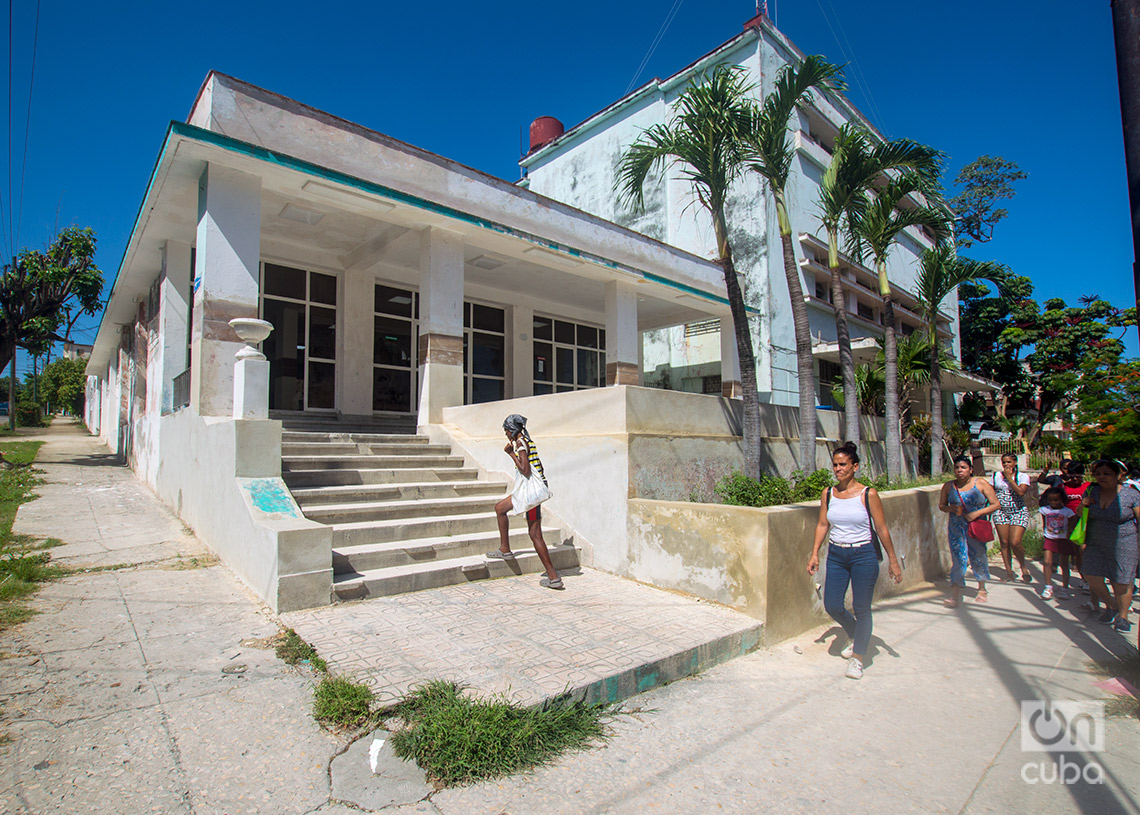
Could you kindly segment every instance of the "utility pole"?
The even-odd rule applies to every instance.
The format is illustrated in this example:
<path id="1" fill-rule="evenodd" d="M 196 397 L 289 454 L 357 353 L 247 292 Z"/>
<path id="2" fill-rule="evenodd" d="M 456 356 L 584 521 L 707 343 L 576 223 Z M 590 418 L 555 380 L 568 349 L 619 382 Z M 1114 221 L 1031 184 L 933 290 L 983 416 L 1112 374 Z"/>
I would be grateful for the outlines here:
<path id="1" fill-rule="evenodd" d="M 1133 271 L 1135 303 L 1140 309 L 1140 0 L 1113 0 L 1111 2 L 1125 153 L 1127 181 L 1129 193 L 1134 253 Z"/>

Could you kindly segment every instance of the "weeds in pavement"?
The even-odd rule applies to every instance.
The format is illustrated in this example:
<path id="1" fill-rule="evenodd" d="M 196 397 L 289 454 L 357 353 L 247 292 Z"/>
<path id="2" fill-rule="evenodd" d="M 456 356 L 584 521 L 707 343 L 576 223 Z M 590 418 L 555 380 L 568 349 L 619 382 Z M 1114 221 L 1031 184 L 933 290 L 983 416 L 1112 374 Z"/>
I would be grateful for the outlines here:
<path id="1" fill-rule="evenodd" d="M 1134 653 L 1127 656 L 1108 660 L 1090 662 L 1091 670 L 1098 675 L 1109 678 L 1120 678 L 1126 680 L 1135 688 L 1140 688 L 1140 654 Z M 1105 700 L 1105 712 L 1111 716 L 1140 718 L 1140 699 L 1130 695 L 1114 695 Z"/>
<path id="2" fill-rule="evenodd" d="M 513 703 L 500 696 L 483 699 L 464 694 L 461 686 L 453 682 L 434 680 L 414 690 L 383 714 L 402 720 L 403 726 L 394 732 L 391 741 L 397 757 L 414 759 L 434 783 L 446 786 L 454 786 L 524 771 L 549 761 L 563 752 L 581 749 L 607 736 L 602 721 L 609 714 L 607 707 L 567 701 L 530 709 Z"/>
<path id="3" fill-rule="evenodd" d="M 376 718 L 373 708 L 374 694 L 368 686 L 351 680 L 345 677 L 336 677 L 325 674 L 316 687 L 314 693 L 314 716 L 323 724 L 342 728 L 351 729 L 374 723 Z"/>
<path id="4" fill-rule="evenodd" d="M 321 673 L 326 673 L 328 669 L 327 663 L 319 656 L 314 648 L 300 637 L 292 628 L 284 631 L 275 647 L 276 656 L 288 664 L 293 665 L 304 662 L 309 664 L 313 669 Z"/>
<path id="5" fill-rule="evenodd" d="M 27 535 L 13 535 L 11 530 L 19 506 L 35 498 L 34 487 L 40 483 L 37 472 L 28 466 L 33 461 L 42 442 L 12 442 L 0 444 L 0 453 L 14 468 L 0 471 L 0 630 L 22 622 L 36 613 L 22 602 L 34 593 L 39 583 L 56 579 L 66 573 L 65 569 L 52 564 L 50 554 L 44 550 L 60 544 L 56 538 L 38 541 Z"/>

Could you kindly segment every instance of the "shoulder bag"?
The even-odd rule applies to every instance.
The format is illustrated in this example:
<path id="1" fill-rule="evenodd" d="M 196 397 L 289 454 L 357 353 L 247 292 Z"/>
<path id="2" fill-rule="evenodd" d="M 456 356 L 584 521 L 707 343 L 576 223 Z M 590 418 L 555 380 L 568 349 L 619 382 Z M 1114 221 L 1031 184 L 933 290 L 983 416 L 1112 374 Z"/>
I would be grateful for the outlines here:
<path id="1" fill-rule="evenodd" d="M 994 540 L 995 532 L 991 521 L 987 518 L 978 518 L 969 522 L 967 528 L 968 535 L 972 538 L 980 542 L 988 544 Z M 965 512 L 966 509 L 965 502 L 955 483 L 954 487 L 959 499 L 960 504 Z"/>

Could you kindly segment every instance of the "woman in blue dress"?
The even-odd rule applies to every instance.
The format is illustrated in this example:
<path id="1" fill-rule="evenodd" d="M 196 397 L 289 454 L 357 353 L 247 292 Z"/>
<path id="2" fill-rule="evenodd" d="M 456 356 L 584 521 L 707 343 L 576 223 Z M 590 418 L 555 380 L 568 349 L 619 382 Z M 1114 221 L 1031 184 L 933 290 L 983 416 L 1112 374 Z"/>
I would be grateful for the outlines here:
<path id="1" fill-rule="evenodd" d="M 984 583 L 991 579 L 988 567 L 988 541 L 978 541 L 968 534 L 968 523 L 996 512 L 1001 507 L 993 487 L 986 480 L 973 477 L 972 463 L 968 457 L 960 456 L 954 460 L 955 480 L 945 483 L 941 491 L 939 509 L 949 514 L 949 543 L 953 564 L 952 568 L 950 597 L 943 601 L 948 608 L 960 606 L 962 590 L 965 586 L 967 562 L 979 583 L 975 602 L 984 603 L 989 599 Z"/>

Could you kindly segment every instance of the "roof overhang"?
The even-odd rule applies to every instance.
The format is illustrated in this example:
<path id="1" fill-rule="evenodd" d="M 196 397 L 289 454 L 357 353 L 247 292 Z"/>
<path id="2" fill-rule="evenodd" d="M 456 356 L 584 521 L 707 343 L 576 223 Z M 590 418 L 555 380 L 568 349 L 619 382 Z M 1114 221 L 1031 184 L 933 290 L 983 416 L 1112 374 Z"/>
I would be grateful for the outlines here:
<path id="1" fill-rule="evenodd" d="M 171 122 L 149 180 L 93 348 L 89 373 L 99 373 L 119 347 L 121 328 L 134 322 L 139 305 L 161 270 L 163 245 L 172 239 L 193 245 L 196 236 L 199 180 L 208 163 L 225 166 L 259 176 L 263 182 L 262 248 L 280 246 L 278 254 L 311 251 L 328 235 L 293 223 L 270 232 L 282 204 L 296 201 L 331 212 L 360 231 L 365 220 L 375 229 L 411 232 L 434 226 L 460 233 L 477 257 L 484 248 L 533 286 L 535 299 L 578 286 L 583 308 L 603 301 L 604 283 L 616 280 L 636 285 L 639 299 L 639 326 L 642 330 L 729 315 L 721 267 L 717 264 L 531 192 L 410 147 L 394 157 L 388 141 L 373 148 L 401 173 L 415 175 L 415 162 L 431 162 L 430 171 L 443 180 L 435 197 L 363 178 L 279 151 L 187 124 Z M 325 246 L 322 253 L 326 266 L 348 265 L 347 256 Z M 494 283 L 484 272 L 468 267 L 468 284 Z M 310 234 L 312 246 L 290 239 Z"/>

